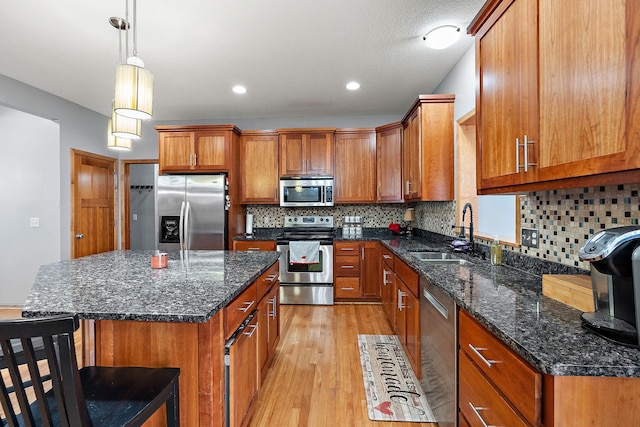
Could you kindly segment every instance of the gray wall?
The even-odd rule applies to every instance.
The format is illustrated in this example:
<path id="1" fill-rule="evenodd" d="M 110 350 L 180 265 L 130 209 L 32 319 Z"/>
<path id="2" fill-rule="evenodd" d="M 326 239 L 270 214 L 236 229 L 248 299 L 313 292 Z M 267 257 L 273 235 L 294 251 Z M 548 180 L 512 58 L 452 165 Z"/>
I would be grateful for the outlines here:
<path id="1" fill-rule="evenodd" d="M 60 195 L 59 203 L 60 215 L 60 259 L 68 259 L 70 255 L 70 148 L 72 148 L 113 157 L 118 157 L 106 148 L 106 134 L 107 118 L 99 114 L 56 96 L 42 91 L 7 77 L 0 75 L 0 104 L 21 111 L 40 117 L 56 121 L 60 126 L 59 167 L 59 174 L 55 179 L 59 181 Z M 43 179 L 53 179 L 36 168 L 32 167 L 32 172 Z M 6 170 L 0 170 L 4 180 L 8 178 Z M 0 304 L 4 303 L 3 297 L 0 297 Z M 28 246 L 22 250 L 29 250 Z"/>
<path id="2" fill-rule="evenodd" d="M 2 238 L 0 262 L 0 269 L 2 276 L 0 283 L 0 304 L 20 305 L 27 296 L 40 265 L 60 260 L 60 183 L 58 178 L 60 174 L 60 128 L 58 123 L 12 109 L 0 106 L 0 143 L 2 147 L 2 154 L 0 158 L 0 197 L 2 209 Z M 38 225 L 31 227 L 31 219 L 38 221 Z"/>
<path id="3" fill-rule="evenodd" d="M 158 165 L 146 163 L 144 164 L 134 164 L 130 165 L 130 223 L 130 249 L 145 249 L 150 250 L 155 249 L 155 179 L 158 172 Z M 142 186 L 149 187 L 149 189 L 139 188 L 134 188 Z"/>

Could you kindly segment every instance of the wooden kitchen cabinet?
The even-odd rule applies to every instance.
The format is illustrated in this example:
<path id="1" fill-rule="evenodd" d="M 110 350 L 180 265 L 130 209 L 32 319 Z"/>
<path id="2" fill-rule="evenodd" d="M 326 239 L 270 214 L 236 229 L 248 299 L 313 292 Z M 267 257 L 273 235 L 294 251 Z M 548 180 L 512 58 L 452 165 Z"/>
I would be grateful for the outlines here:
<path id="1" fill-rule="evenodd" d="M 453 200 L 454 196 L 453 175 L 454 171 L 453 156 L 453 109 L 454 95 L 420 95 L 402 121 L 403 128 L 402 139 L 402 162 L 403 196 L 405 201 L 444 201 Z"/>
<path id="2" fill-rule="evenodd" d="M 259 325 L 258 334 L 258 378 L 260 387 L 266 376 L 269 367 L 275 355 L 276 348 L 279 341 L 280 336 L 279 315 L 280 311 L 279 296 L 279 280 L 278 282 L 279 270 L 278 262 L 257 279 L 257 292 L 259 301 L 258 310 Z"/>
<path id="3" fill-rule="evenodd" d="M 636 4 L 632 1 L 593 2 L 588 5 L 548 0 L 513 0 L 505 2 L 491 0 L 486 3 L 469 27 L 469 33 L 476 35 L 476 56 L 478 81 L 477 116 L 477 167 L 478 189 L 481 194 L 590 186 L 637 181 L 640 164 L 640 85 L 635 77 L 640 71 L 640 27 Z"/>
<path id="4" fill-rule="evenodd" d="M 420 323 L 419 296 L 418 292 L 419 282 L 418 273 L 413 270 L 401 260 L 395 259 L 395 279 L 397 295 L 397 303 L 396 324 L 399 338 L 411 365 L 417 377 L 421 377 Z"/>
<path id="5" fill-rule="evenodd" d="M 376 201 L 384 203 L 403 202 L 402 183 L 402 123 L 398 122 L 376 128 Z"/>
<path id="6" fill-rule="evenodd" d="M 159 136 L 159 174 L 168 173 L 201 172 L 212 172 L 227 171 L 232 169 L 232 146 L 240 136 L 240 130 L 233 125 L 205 125 L 201 126 L 156 126 Z"/>
<path id="7" fill-rule="evenodd" d="M 460 410 L 473 425 L 481 418 L 490 425 L 529 426 L 540 426 L 542 422 L 542 374 L 532 367 L 465 312 L 461 309 L 459 316 Z"/>
<path id="8" fill-rule="evenodd" d="M 229 410 L 229 427 L 247 426 L 258 394 L 258 360 L 257 356 L 258 344 L 258 330 L 265 325 L 259 325 L 257 314 L 251 319 L 242 332 L 238 334 L 234 342 L 229 349 L 229 395 L 230 399 Z"/>
<path id="9" fill-rule="evenodd" d="M 272 240 L 233 240 L 233 250 L 244 251 L 276 251 L 276 242 Z"/>
<path id="10" fill-rule="evenodd" d="M 279 142 L 277 133 L 270 131 L 243 131 L 240 140 L 239 159 L 240 165 L 239 169 L 240 179 L 240 202 L 244 204 L 279 204 Z"/>
<path id="11" fill-rule="evenodd" d="M 380 301 L 380 267 L 379 244 L 373 241 L 340 241 L 334 243 L 334 278 L 335 300 L 340 301 Z"/>
<path id="12" fill-rule="evenodd" d="M 396 321 L 396 289 L 394 267 L 394 262 L 395 256 L 385 247 L 383 245 L 380 251 L 381 277 L 381 297 L 382 307 L 391 325 L 393 330 L 397 330 Z"/>
<path id="13" fill-rule="evenodd" d="M 371 203 L 376 201 L 376 144 L 375 131 L 371 129 L 352 129 L 342 130 L 338 129 L 335 135 L 335 185 L 334 194 L 336 203 Z"/>
<path id="14" fill-rule="evenodd" d="M 279 137 L 280 157 L 280 176 L 334 176 L 334 140 L 335 128 L 323 128 L 321 129 L 278 129 Z"/>

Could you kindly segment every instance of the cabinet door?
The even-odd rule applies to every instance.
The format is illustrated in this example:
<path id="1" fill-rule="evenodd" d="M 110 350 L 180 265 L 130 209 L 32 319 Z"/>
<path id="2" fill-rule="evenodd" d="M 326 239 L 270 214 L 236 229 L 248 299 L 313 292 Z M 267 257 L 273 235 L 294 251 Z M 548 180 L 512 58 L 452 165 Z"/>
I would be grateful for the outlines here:
<path id="1" fill-rule="evenodd" d="M 405 201 L 419 200 L 421 196 L 421 174 L 420 115 L 420 107 L 418 107 L 412 113 L 405 122 L 403 130 L 402 147 L 402 158 L 403 192 Z"/>
<path id="2" fill-rule="evenodd" d="M 518 184 L 531 179 L 517 163 L 524 164 L 525 152 L 517 143 L 524 144 L 525 135 L 528 141 L 536 141 L 526 149 L 529 163 L 536 163 L 536 152 L 539 141 L 538 135 L 537 38 L 537 0 L 517 0 L 512 2 L 500 17 L 488 30 L 482 29 L 476 40 L 476 61 L 478 65 L 479 84 L 477 117 L 479 121 L 477 132 L 478 145 L 477 162 L 478 185 L 480 189 Z M 529 172 L 536 169 L 528 167 Z"/>
<path id="3" fill-rule="evenodd" d="M 335 203 L 375 202 L 376 162 L 376 148 L 375 133 L 371 132 L 345 133 L 336 132 L 335 145 L 335 199 Z"/>
<path id="4" fill-rule="evenodd" d="M 192 132 L 159 132 L 159 168 L 161 173 L 164 171 L 181 171 L 193 169 L 194 136 Z"/>
<path id="5" fill-rule="evenodd" d="M 302 133 L 300 134 L 286 134 L 280 135 L 280 175 L 304 175 L 306 171 L 306 153 L 304 147 L 305 141 Z"/>
<path id="6" fill-rule="evenodd" d="M 279 294 L 280 296 L 279 287 L 280 289 L 279 282 L 276 282 L 272 288 L 268 296 L 268 330 L 269 336 L 268 340 L 269 344 L 268 346 L 269 350 L 269 365 L 273 359 L 280 337 L 280 303 Z"/>
<path id="7" fill-rule="evenodd" d="M 266 136 L 248 135 L 243 135 L 240 140 L 240 169 L 239 171 L 241 179 L 241 203 L 262 204 L 277 204 L 279 200 L 278 187 L 279 183 L 278 166 L 278 159 L 279 155 L 278 146 L 278 138 L 276 134 Z"/>
<path id="8" fill-rule="evenodd" d="M 386 263 L 382 263 L 381 274 L 382 279 L 381 286 L 381 293 L 382 307 L 394 331 L 396 329 L 395 322 L 395 314 L 396 310 L 394 304 L 394 275 L 393 271 Z"/>
<path id="9" fill-rule="evenodd" d="M 406 323 L 405 330 L 405 351 L 415 373 L 419 380 L 421 377 L 421 360 L 420 337 L 420 320 L 419 299 L 414 295 L 412 293 L 405 290 L 406 294 L 405 300 L 405 319 Z"/>
<path id="10" fill-rule="evenodd" d="M 376 242 L 364 242 L 361 246 L 362 259 L 361 260 L 361 277 L 360 281 L 361 285 L 361 294 L 363 298 L 370 299 L 380 299 L 381 297 L 380 270 L 381 272 L 380 263 L 381 261 L 379 244 Z"/>
<path id="11" fill-rule="evenodd" d="M 237 427 L 241 426 L 257 394 L 258 387 L 257 376 L 258 361 L 257 359 L 258 347 L 257 342 L 258 336 L 257 332 L 259 325 L 257 315 L 250 322 L 238 336 L 235 342 L 231 345 L 229 358 L 230 362 L 230 407 L 229 414 L 231 427 Z"/>
<path id="12" fill-rule="evenodd" d="M 395 275 L 395 300 L 396 308 L 395 306 L 396 314 L 395 320 L 396 328 L 396 334 L 398 335 L 403 347 L 406 345 L 407 327 L 407 298 L 409 294 L 407 287 L 397 275 Z"/>
<path id="13" fill-rule="evenodd" d="M 205 171 L 225 170 L 231 168 L 231 142 L 229 133 L 226 131 L 200 131 L 195 133 L 195 169 Z"/>
<path id="14" fill-rule="evenodd" d="M 627 138 L 625 126 L 631 119 L 624 100 L 629 98 L 627 80 L 632 59 L 627 57 L 638 46 L 639 28 L 629 24 L 638 17 L 637 3 L 633 1 L 621 1 L 560 2 L 549 0 L 539 0 L 540 42 L 540 147 L 538 173 L 539 181 L 612 172 L 640 167 L 640 148 L 637 139 Z M 637 81 L 637 67 L 636 74 L 630 81 Z M 632 102 L 638 103 L 637 95 Z"/>
<path id="15" fill-rule="evenodd" d="M 258 379 L 259 389 L 266 376 L 269 362 L 269 297 L 265 296 L 260 302 L 258 306 L 258 319 L 259 327 L 257 331 L 257 355 Z"/>
<path id="16" fill-rule="evenodd" d="M 401 124 L 392 128 L 379 131 L 376 138 L 377 186 L 377 202 L 402 202 L 403 198 L 402 190 L 403 186 L 402 181 L 402 131 Z M 340 169 L 336 167 L 337 171 Z"/>
<path id="17" fill-rule="evenodd" d="M 333 133 L 311 133 L 306 136 L 306 156 L 307 162 L 306 173 L 310 175 L 319 175 L 334 176 L 334 137 Z"/>

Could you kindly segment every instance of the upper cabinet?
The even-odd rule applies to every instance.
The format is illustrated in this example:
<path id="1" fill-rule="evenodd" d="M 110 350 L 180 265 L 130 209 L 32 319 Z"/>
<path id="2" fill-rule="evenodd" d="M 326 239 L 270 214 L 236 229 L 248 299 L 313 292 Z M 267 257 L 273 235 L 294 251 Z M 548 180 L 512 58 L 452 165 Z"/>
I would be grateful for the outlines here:
<path id="1" fill-rule="evenodd" d="M 326 128 L 322 129 L 277 129 L 280 136 L 280 176 L 299 176 L 303 175 L 314 176 L 333 176 L 334 172 L 334 161 L 333 157 L 334 149 L 334 140 L 335 128 Z"/>
<path id="2" fill-rule="evenodd" d="M 637 3 L 631 0 L 611 2 L 561 2 L 550 0 L 489 0 L 469 27 L 469 33 L 476 35 L 477 89 L 477 167 L 478 189 L 480 194 L 599 185 L 637 181 L 637 170 L 640 166 L 640 79 L 635 78 L 640 74 L 640 18 L 637 12 Z"/>
<path id="3" fill-rule="evenodd" d="M 371 129 L 336 130 L 335 139 L 335 185 L 334 194 L 336 203 L 370 203 L 375 202 L 376 196 L 375 190 L 376 186 L 376 144 L 375 131 Z"/>
<path id="4" fill-rule="evenodd" d="M 403 130 L 402 141 L 402 188 L 405 201 L 442 201 L 453 200 L 454 196 L 453 131 L 453 109 L 454 95 L 420 95 L 402 121 Z"/>
<path id="5" fill-rule="evenodd" d="M 207 172 L 226 171 L 232 169 L 232 148 L 234 139 L 239 136 L 239 129 L 232 125 L 210 125 L 206 126 L 156 126 L 159 136 L 159 168 L 161 173 Z"/>
<path id="6" fill-rule="evenodd" d="M 240 202 L 246 204 L 277 204 L 279 201 L 278 184 L 279 186 L 278 165 L 279 149 L 277 132 L 271 131 L 243 131 L 240 140 L 239 158 L 240 164 L 239 170 L 240 178 Z"/>
<path id="7" fill-rule="evenodd" d="M 385 203 L 398 202 L 403 202 L 402 183 L 402 123 L 398 122 L 376 128 L 376 166 L 377 164 L 376 201 Z"/>

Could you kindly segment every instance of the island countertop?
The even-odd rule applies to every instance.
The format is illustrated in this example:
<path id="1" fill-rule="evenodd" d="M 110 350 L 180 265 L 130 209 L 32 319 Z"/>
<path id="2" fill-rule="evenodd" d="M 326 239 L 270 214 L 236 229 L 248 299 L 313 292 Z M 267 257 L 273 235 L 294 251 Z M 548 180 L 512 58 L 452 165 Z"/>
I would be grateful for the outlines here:
<path id="1" fill-rule="evenodd" d="M 188 257 L 180 257 L 180 252 L 168 252 L 168 268 L 152 269 L 150 260 L 155 251 L 128 250 L 108 252 L 50 264 L 40 267 L 30 294 L 23 307 L 23 316 L 32 317 L 66 313 L 78 314 L 81 319 L 106 320 L 132 320 L 166 322 L 206 322 L 217 312 L 231 301 L 245 288 L 278 260 L 279 252 L 190 251 Z"/>

